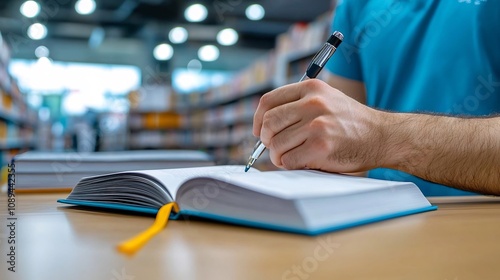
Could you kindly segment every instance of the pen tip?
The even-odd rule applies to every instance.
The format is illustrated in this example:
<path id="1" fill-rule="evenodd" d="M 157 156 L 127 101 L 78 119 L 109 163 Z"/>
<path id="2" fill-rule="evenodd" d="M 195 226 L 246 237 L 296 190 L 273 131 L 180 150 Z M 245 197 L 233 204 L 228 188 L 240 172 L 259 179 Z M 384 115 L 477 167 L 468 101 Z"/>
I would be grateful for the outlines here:
<path id="1" fill-rule="evenodd" d="M 247 172 L 250 168 L 250 167 L 248 164 L 245 168 L 245 172 Z"/>

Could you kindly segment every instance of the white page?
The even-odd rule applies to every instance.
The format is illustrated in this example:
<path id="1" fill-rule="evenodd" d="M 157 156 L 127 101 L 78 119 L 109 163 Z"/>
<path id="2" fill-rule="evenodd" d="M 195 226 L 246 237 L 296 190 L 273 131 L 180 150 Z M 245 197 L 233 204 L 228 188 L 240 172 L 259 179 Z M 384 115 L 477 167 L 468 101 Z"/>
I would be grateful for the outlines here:
<path id="1" fill-rule="evenodd" d="M 290 170 L 288 171 L 272 171 L 256 173 L 242 173 L 226 174 L 226 176 L 220 176 L 216 175 L 218 179 L 258 192 L 287 199 L 343 195 L 394 187 L 401 185 L 407 185 L 413 183 L 387 181 L 346 175 L 342 175 L 316 171 L 308 170 Z"/>
<path id="2" fill-rule="evenodd" d="M 233 174 L 243 173 L 244 175 L 245 166 L 241 165 L 224 165 L 222 166 L 217 166 L 197 167 L 174 169 L 148 170 L 134 171 L 134 172 L 146 174 L 155 177 L 162 182 L 169 191 L 169 192 L 175 200 L 177 191 L 181 184 L 187 180 L 193 178 L 203 176 L 212 176 L 217 173 L 220 178 L 226 178 Z M 253 168 L 246 173 L 247 174 L 253 174 L 259 171 Z"/>

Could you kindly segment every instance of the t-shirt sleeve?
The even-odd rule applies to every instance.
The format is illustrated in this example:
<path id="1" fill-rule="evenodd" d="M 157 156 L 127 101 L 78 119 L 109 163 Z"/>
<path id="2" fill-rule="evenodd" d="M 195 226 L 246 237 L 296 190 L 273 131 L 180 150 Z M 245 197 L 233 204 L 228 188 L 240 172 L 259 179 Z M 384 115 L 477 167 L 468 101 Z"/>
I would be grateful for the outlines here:
<path id="1" fill-rule="evenodd" d="M 344 39 L 336 52 L 328 62 L 325 67 L 330 73 L 350 79 L 359 81 L 363 81 L 361 65 L 357 44 L 355 42 L 355 25 L 356 21 L 354 19 L 356 12 L 360 9 L 362 5 L 360 1 L 352 0 L 339 0 L 336 8 L 334 12 L 334 16 L 332 26 L 332 31 L 339 31 L 344 34 Z"/>

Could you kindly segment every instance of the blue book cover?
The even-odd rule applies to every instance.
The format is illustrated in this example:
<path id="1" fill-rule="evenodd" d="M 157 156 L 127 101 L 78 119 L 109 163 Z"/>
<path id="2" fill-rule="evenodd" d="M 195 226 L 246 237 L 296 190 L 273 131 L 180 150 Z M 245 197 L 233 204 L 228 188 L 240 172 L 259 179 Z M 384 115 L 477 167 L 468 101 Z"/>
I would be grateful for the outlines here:
<path id="1" fill-rule="evenodd" d="M 436 210 L 438 206 L 428 206 L 422 208 L 404 211 L 396 213 L 354 221 L 351 221 L 339 224 L 316 229 L 312 229 L 293 227 L 280 226 L 275 224 L 258 222 L 200 212 L 186 210 L 182 210 L 178 213 L 171 213 L 169 220 L 177 220 L 181 217 L 186 216 L 190 216 L 208 219 L 226 223 L 278 231 L 309 235 L 317 235 L 333 231 L 345 229 L 362 225 L 395 218 L 428 211 Z M 122 204 L 96 202 L 88 201 L 79 201 L 63 199 L 59 199 L 58 202 L 77 206 L 123 211 L 125 213 L 129 212 L 143 214 L 156 215 L 159 209 L 147 207 Z"/>

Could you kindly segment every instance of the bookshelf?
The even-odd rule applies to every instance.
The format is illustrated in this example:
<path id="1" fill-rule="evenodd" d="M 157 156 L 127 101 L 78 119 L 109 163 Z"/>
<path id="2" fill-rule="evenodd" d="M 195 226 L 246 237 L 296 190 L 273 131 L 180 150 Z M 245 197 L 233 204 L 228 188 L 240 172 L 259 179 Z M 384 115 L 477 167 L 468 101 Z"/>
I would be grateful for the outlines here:
<path id="1" fill-rule="evenodd" d="M 129 149 L 163 149 L 178 148 L 173 146 L 175 142 L 169 143 L 170 136 L 166 136 L 173 131 L 178 131 L 181 127 L 181 122 L 180 115 L 171 109 L 172 89 L 167 85 L 157 84 L 159 85 L 153 85 L 145 86 L 129 94 L 130 112 L 129 110 L 127 121 L 128 132 L 127 143 Z"/>
<path id="2" fill-rule="evenodd" d="M 148 148 L 168 148 L 201 149 L 212 154 L 218 164 L 245 164 L 257 140 L 252 134 L 253 116 L 261 96 L 279 86 L 298 81 L 304 72 L 312 58 L 330 34 L 331 12 L 327 12 L 312 23 L 306 24 L 296 24 L 290 27 L 289 31 L 281 35 L 277 39 L 275 48 L 246 68 L 237 73 L 231 81 L 223 85 L 204 92 L 188 94 L 177 94 L 169 89 L 168 100 L 161 101 L 164 96 L 157 99 L 164 105 L 163 109 L 150 109 L 140 113 L 135 109 L 131 110 L 129 126 L 130 130 L 129 144 L 131 149 Z M 269 160 L 259 160 L 257 168 L 267 169 L 272 168 Z M 136 101 L 138 93 L 134 94 L 131 100 Z M 154 118 L 146 114 L 156 114 Z M 269 158 L 266 153 L 262 158 Z"/>
<path id="3" fill-rule="evenodd" d="M 2 38 L 0 34 L 0 162 L 3 169 L 14 155 L 25 150 L 32 149 L 35 145 L 34 136 L 36 125 L 36 112 L 29 108 L 15 80 L 10 75 L 8 71 L 8 67 L 10 59 L 10 48 Z"/>

